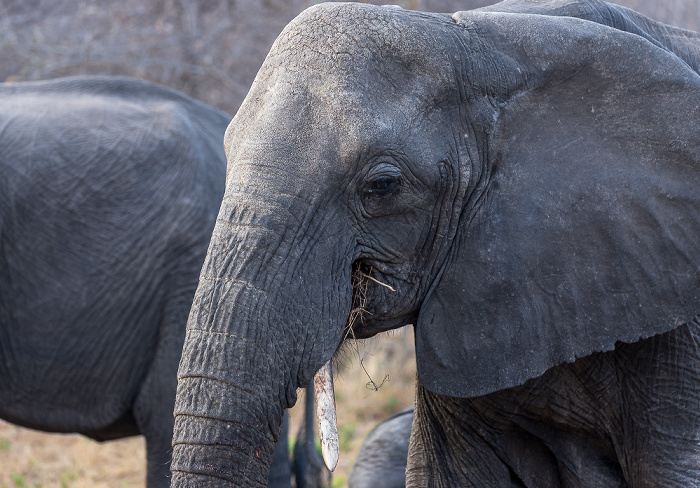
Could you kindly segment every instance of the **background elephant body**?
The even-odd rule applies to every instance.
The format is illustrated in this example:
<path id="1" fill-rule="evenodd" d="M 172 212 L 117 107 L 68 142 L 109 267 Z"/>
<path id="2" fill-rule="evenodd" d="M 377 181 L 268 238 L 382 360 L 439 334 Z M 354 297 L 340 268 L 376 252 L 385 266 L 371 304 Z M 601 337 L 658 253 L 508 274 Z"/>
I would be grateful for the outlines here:
<path id="1" fill-rule="evenodd" d="M 102 441 L 142 433 L 147 439 L 148 487 L 167 486 L 177 365 L 179 361 L 187 316 L 224 188 L 225 157 L 220 143 L 230 116 L 169 89 L 134 79 L 84 77 L 0 85 L 0 175 L 0 407 L 0 417 L 21 425 L 54 432 L 78 432 Z M 277 469 L 286 472 L 286 481 L 274 486 L 290 486 L 286 442 Z"/>
<path id="2" fill-rule="evenodd" d="M 627 9 L 597 0 L 510 1 L 449 16 L 361 4 L 320 4 L 299 15 L 278 37 L 224 138 L 228 161 L 226 190 L 191 311 L 179 370 L 173 442 L 173 487 L 209 484 L 263 486 L 284 411 L 296 402 L 296 388 L 312 380 L 332 392 L 328 365 L 348 337 L 363 338 L 413 322 L 419 383 L 409 453 L 407 486 L 636 486 L 697 484 L 699 456 L 697 318 L 700 311 L 700 170 L 700 34 L 666 27 Z M 320 422 L 328 434 L 322 441 L 327 462 L 334 464 L 337 442 L 330 413 Z"/>
<path id="3" fill-rule="evenodd" d="M 406 467 L 414 410 L 413 406 L 406 408 L 395 414 L 374 428 L 368 435 L 363 444 L 351 471 L 348 483 L 348 488 L 403 488 L 406 484 Z"/>

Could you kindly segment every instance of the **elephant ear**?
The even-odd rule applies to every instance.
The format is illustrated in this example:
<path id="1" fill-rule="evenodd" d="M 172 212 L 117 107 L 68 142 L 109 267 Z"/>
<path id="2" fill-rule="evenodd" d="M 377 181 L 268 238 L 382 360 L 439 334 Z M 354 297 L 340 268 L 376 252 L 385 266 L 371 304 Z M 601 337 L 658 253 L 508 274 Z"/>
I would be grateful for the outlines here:
<path id="1" fill-rule="evenodd" d="M 651 19 L 631 9 L 600 0 L 550 0 L 546 2 L 534 2 L 530 0 L 504 0 L 498 3 L 477 9 L 482 12 L 497 12 L 524 13 L 565 17 L 573 17 L 609 26 L 619 30 L 632 33 L 640 36 L 657 46 L 670 51 L 678 56 L 697 72 L 700 70 L 700 33 L 694 32 L 664 24 Z M 458 12 L 454 17 L 458 21 L 465 13 Z"/>
<path id="2" fill-rule="evenodd" d="M 668 331 L 693 319 L 700 311 L 700 77 L 679 58 L 641 37 L 587 21 L 547 16 L 472 12 L 459 15 L 465 38 L 468 92 L 491 99 L 491 106 L 499 106 L 492 126 L 485 129 L 483 173 L 463 209 L 454 243 L 444 268 L 425 299 L 416 324 L 416 345 L 419 379 L 433 393 L 461 397 L 476 396 L 520 384 L 554 366 L 595 352 L 613 350 L 617 341 L 630 342 Z"/>

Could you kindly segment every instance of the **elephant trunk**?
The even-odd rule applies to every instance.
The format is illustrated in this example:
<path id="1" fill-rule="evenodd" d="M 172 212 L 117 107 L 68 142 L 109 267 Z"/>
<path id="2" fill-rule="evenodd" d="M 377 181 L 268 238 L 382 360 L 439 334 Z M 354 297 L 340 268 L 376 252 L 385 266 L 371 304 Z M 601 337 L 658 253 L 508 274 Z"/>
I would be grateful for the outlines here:
<path id="1" fill-rule="evenodd" d="M 351 257 L 339 258 L 336 250 L 324 245 L 312 245 L 297 228 L 287 232 L 283 225 L 270 225 L 272 218 L 227 206 L 223 202 L 190 314 L 178 377 L 173 444 L 172 486 L 181 487 L 209 485 L 236 486 L 265 486 L 273 452 L 273 444 L 278 438 L 284 409 L 295 405 L 297 388 L 308 384 L 318 369 L 322 370 L 315 387 L 322 392 L 317 400 L 324 408 L 323 418 L 333 417 L 333 394 L 328 367 L 322 368 L 331 358 L 341 341 L 352 298 L 350 277 Z M 337 461 L 337 432 L 331 420 L 323 423 L 322 432 L 329 465 Z M 325 292 L 334 289 L 332 296 Z"/>
<path id="2" fill-rule="evenodd" d="M 220 486 L 266 486 L 268 470 L 272 460 L 276 437 L 272 435 L 281 423 L 282 411 L 274 383 L 270 381 L 274 376 L 268 367 L 275 362 L 263 351 L 257 350 L 258 357 L 254 364 L 245 342 L 234 335 L 221 335 L 188 329 L 179 373 L 177 399 L 175 407 L 176 427 L 174 432 L 171 487 Z M 250 366 L 243 372 L 239 362 L 251 362 Z"/>

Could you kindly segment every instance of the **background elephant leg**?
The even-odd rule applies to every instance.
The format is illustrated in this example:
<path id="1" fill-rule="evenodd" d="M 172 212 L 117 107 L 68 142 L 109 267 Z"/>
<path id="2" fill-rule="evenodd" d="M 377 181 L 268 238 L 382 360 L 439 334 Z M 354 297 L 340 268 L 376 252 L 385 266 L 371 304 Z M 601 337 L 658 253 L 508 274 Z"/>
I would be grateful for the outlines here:
<path id="1" fill-rule="evenodd" d="M 278 441 L 275 445 L 273 458 L 268 477 L 268 488 L 291 488 L 291 465 L 289 457 L 288 437 L 289 427 L 289 416 L 285 411 L 280 431 L 280 437 Z"/>
<path id="2" fill-rule="evenodd" d="M 134 416 L 140 431 L 146 437 L 147 465 L 147 488 L 170 487 L 170 464 L 172 449 L 172 436 L 174 424 L 173 414 L 177 383 L 177 370 L 184 340 L 185 327 L 189 308 L 189 301 L 182 299 L 172 301 L 166 309 L 163 322 L 160 328 L 160 335 L 157 348 L 149 370 L 141 386 L 133 408 Z"/>
<path id="3" fill-rule="evenodd" d="M 627 410 L 621 415 L 622 431 L 616 442 L 623 471 L 632 488 L 671 487 L 700 487 L 700 424 L 697 419 L 700 408 L 700 325 L 696 320 L 667 333 L 636 343 L 619 346 L 617 358 L 622 373 L 621 380 L 622 392 Z"/>

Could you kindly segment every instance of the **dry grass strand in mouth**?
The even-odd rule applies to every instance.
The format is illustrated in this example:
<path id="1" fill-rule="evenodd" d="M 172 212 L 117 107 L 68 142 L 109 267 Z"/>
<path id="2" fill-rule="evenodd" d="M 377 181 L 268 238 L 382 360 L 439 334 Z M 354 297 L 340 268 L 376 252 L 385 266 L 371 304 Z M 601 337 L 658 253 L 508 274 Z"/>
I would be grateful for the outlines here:
<path id="1" fill-rule="evenodd" d="M 366 268 L 363 264 L 359 263 L 354 266 L 352 277 L 352 283 L 353 295 L 352 308 L 345 328 L 346 330 L 344 340 L 352 339 L 352 349 L 357 356 L 360 365 L 369 380 L 366 385 L 367 388 L 376 391 L 380 389 L 385 382 L 390 381 L 390 375 L 386 374 L 379 385 L 373 380 L 364 365 L 364 358 L 360 353 L 358 341 L 354 332 L 354 327 L 357 323 L 361 324 L 364 319 L 364 314 L 373 315 L 366 309 L 367 301 L 367 291 L 370 281 L 392 290 L 390 291 L 396 291 L 393 287 L 378 280 L 370 275 L 374 269 L 372 267 Z"/>
<path id="2" fill-rule="evenodd" d="M 352 304 L 352 308 L 346 326 L 346 340 L 350 334 L 354 338 L 353 326 L 357 323 L 362 323 L 364 314 L 372 314 L 366 310 L 367 300 L 367 290 L 369 282 L 369 275 L 363 271 L 363 265 L 358 263 L 354 267 L 351 280 L 353 293 Z M 369 274 L 373 269 L 369 268 Z"/>

